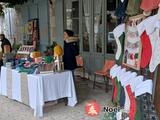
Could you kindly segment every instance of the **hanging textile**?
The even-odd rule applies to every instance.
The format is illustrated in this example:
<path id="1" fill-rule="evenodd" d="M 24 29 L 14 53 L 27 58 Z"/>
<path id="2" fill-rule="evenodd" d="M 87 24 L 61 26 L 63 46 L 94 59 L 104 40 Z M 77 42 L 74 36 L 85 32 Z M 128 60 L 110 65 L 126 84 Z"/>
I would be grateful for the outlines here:
<path id="1" fill-rule="evenodd" d="M 128 3 L 126 13 L 127 15 L 132 16 L 137 15 L 142 12 L 140 9 L 141 0 L 129 0 Z"/>
<path id="2" fill-rule="evenodd" d="M 149 36 L 152 48 L 152 52 L 151 59 L 149 64 L 149 68 L 150 72 L 154 72 L 156 68 L 158 65 L 159 63 L 160 65 L 160 55 L 159 53 L 160 49 L 159 45 L 160 47 L 160 21 L 158 19 L 158 15 L 153 15 L 155 16 L 148 17 L 144 22 L 145 29 L 148 36 Z"/>
<path id="3" fill-rule="evenodd" d="M 149 0 L 145 1 L 147 0 L 142 0 L 140 7 L 142 10 L 146 11 L 150 11 L 154 9 L 157 9 L 160 2 L 160 0 Z"/>
<path id="4" fill-rule="evenodd" d="M 125 11 L 126 13 L 126 9 L 128 4 L 128 0 L 125 0 L 121 1 L 123 0 L 119 1 L 118 7 L 117 8 L 115 14 L 118 18 L 117 17 L 118 21 L 118 24 L 120 24 L 124 22 L 124 19 L 126 15 Z"/>
<path id="5" fill-rule="evenodd" d="M 141 58 L 140 67 L 142 68 L 146 68 L 150 61 L 152 53 L 152 48 L 151 44 L 150 39 L 145 30 L 145 25 L 144 24 L 145 20 L 143 21 L 139 24 L 137 26 L 138 32 L 141 39 L 142 47 L 142 51 Z"/>
<path id="6" fill-rule="evenodd" d="M 118 25 L 113 31 L 114 36 L 116 40 L 117 47 L 117 51 L 115 57 L 117 61 L 118 59 L 119 61 L 120 57 L 122 57 L 122 52 L 124 51 L 124 47 L 125 33 L 124 35 L 125 31 L 125 24 L 120 24 L 122 25 Z"/>
<path id="7" fill-rule="evenodd" d="M 137 25 L 144 19 L 144 15 L 142 14 L 135 16 L 129 18 L 129 20 L 126 24 L 125 42 L 124 55 L 123 63 L 128 66 L 134 69 L 139 70 L 140 68 L 141 52 L 141 45 L 140 36 L 138 34 Z"/>

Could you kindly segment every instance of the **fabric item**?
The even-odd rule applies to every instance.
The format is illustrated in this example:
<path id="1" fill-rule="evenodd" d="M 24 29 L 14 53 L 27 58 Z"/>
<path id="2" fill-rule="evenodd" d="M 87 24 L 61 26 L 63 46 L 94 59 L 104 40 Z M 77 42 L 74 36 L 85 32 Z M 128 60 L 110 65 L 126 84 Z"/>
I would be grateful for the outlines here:
<path id="1" fill-rule="evenodd" d="M 129 96 L 127 92 L 126 87 L 124 87 L 125 96 L 125 100 L 124 109 L 128 114 L 130 110 L 130 101 Z"/>
<path id="2" fill-rule="evenodd" d="M 140 26 L 144 26 L 147 34 L 149 36 L 151 44 L 152 49 L 152 53 L 150 62 L 149 67 L 150 72 L 153 72 L 157 66 L 160 62 L 160 56 L 158 52 L 159 52 L 160 48 L 157 46 L 160 46 L 160 39 L 159 41 L 160 37 L 159 35 L 160 25 L 160 21 L 158 19 L 158 15 L 154 15 L 154 16 L 149 17 L 143 21 L 142 20 L 142 25 Z M 142 30 L 144 29 L 140 30 L 140 31 L 144 31 Z"/>
<path id="3" fill-rule="evenodd" d="M 118 7 L 117 8 L 115 14 L 118 18 L 122 18 L 125 17 L 126 14 L 125 13 L 128 3 L 128 0 L 124 0 L 122 1 L 123 0 L 119 1 Z"/>
<path id="4" fill-rule="evenodd" d="M 131 89 L 130 85 L 127 85 L 126 88 L 130 101 L 130 107 L 129 116 L 129 120 L 134 120 L 134 119 L 136 112 L 136 100 L 131 90 Z"/>
<path id="5" fill-rule="evenodd" d="M 152 89 L 153 83 L 151 79 L 147 79 L 149 80 L 146 80 L 137 85 L 135 91 L 135 95 L 136 97 L 141 95 L 145 93 L 149 93 L 152 94 Z"/>
<path id="6" fill-rule="evenodd" d="M 1 86 L 0 89 L 1 87 L 0 94 L 2 95 L 7 96 L 7 68 L 3 66 L 1 68 L 1 72 L 0 85 Z"/>
<path id="7" fill-rule="evenodd" d="M 120 99 L 120 107 L 124 107 L 125 101 L 125 95 L 124 88 L 121 86 Z"/>
<path id="8" fill-rule="evenodd" d="M 70 42 L 68 42 L 64 41 L 64 53 L 63 57 L 64 67 L 65 70 L 74 70 L 76 67 L 77 69 L 76 56 L 79 55 L 78 41 L 77 43 L 77 41 L 75 42 L 76 41 Z"/>
<path id="9" fill-rule="evenodd" d="M 122 112 L 117 112 L 116 115 L 116 120 L 121 120 L 122 118 Z"/>
<path id="10" fill-rule="evenodd" d="M 20 102 L 22 102 L 21 91 L 21 75 L 18 71 L 14 70 L 12 70 L 12 80 L 13 82 L 12 87 L 13 85 L 12 90 L 12 99 L 16 100 Z"/>
<path id="11" fill-rule="evenodd" d="M 110 70 L 110 75 L 112 78 L 114 71 L 118 66 L 116 63 Z"/>
<path id="12" fill-rule="evenodd" d="M 28 86 L 27 74 L 26 73 L 22 73 L 21 75 L 20 73 L 21 87 L 21 98 L 23 104 L 24 102 L 24 104 L 29 106 L 29 99 Z"/>
<path id="13" fill-rule="evenodd" d="M 139 14 L 141 12 L 140 8 L 141 0 L 136 1 L 138 0 L 129 0 L 128 3 L 126 13 L 127 15 L 132 16 Z"/>
<path id="14" fill-rule="evenodd" d="M 114 70 L 112 75 L 112 79 L 113 77 L 114 79 L 121 70 L 121 66 L 119 66 L 115 69 Z"/>
<path id="15" fill-rule="evenodd" d="M 74 83 L 72 73 L 71 71 L 67 71 L 63 72 L 54 74 L 53 73 L 47 74 L 31 75 L 28 75 L 28 83 L 29 97 L 29 101 L 30 105 L 34 110 L 34 115 L 37 116 L 43 116 L 43 106 L 46 100 L 47 101 L 55 100 L 66 97 L 68 98 L 68 105 L 71 106 L 75 106 L 77 102 L 77 100 Z"/>
<path id="16" fill-rule="evenodd" d="M 125 78 L 121 80 L 121 82 L 122 86 L 126 86 L 130 84 L 131 79 L 134 79 L 137 75 L 137 73 L 135 72 L 128 74 Z"/>
<path id="17" fill-rule="evenodd" d="M 122 84 L 124 83 L 122 83 L 125 78 L 132 73 L 130 72 L 132 71 L 128 71 L 123 74 L 119 76 L 120 81 L 122 86 L 124 86 Z"/>
<path id="18" fill-rule="evenodd" d="M 141 56 L 141 60 L 140 67 L 143 68 L 147 67 L 147 66 L 149 63 L 151 58 L 152 52 L 152 48 L 151 44 L 150 39 L 145 30 L 146 29 L 144 24 L 145 20 L 143 21 L 139 24 L 137 26 L 138 31 L 139 35 L 140 37 L 141 35 L 142 50 Z"/>
<path id="19" fill-rule="evenodd" d="M 114 86 L 115 85 L 114 89 L 113 98 L 113 103 L 117 105 L 117 99 L 118 87 L 118 82 L 117 77 L 113 80 L 115 80 Z"/>
<path id="20" fill-rule="evenodd" d="M 147 3 L 146 0 L 142 0 L 141 3 L 140 8 L 145 11 L 150 11 L 154 9 L 158 8 L 158 6 L 160 2 L 160 0 L 147 0 Z"/>
<path id="21" fill-rule="evenodd" d="M 134 79 L 130 81 L 130 84 L 132 92 L 135 92 L 136 86 L 142 83 L 144 78 L 144 76 L 140 76 L 142 75 L 135 77 Z"/>
<path id="22" fill-rule="evenodd" d="M 152 34 L 155 30 L 156 26 L 158 26 L 158 22 L 157 15 L 152 15 L 154 16 L 151 16 L 142 21 L 145 27 L 145 28 L 147 35 L 148 35 Z M 143 32 L 142 31 L 142 33 L 143 33 Z"/>
<path id="23" fill-rule="evenodd" d="M 11 99 L 12 99 L 12 84 L 13 80 L 12 82 L 12 76 L 11 78 L 12 74 L 12 70 L 7 68 L 7 97 Z"/>
<path id="24" fill-rule="evenodd" d="M 137 33 L 137 29 L 136 25 L 132 25 L 132 26 L 127 25 L 126 28 L 126 37 L 127 39 L 125 49 L 124 55 L 125 53 L 124 59 L 124 63 L 125 63 L 135 68 L 139 69 L 140 64 L 139 62 L 139 58 L 138 60 L 139 56 L 139 51 L 141 46 L 140 45 L 140 37 Z"/>
<path id="25" fill-rule="evenodd" d="M 117 91 L 116 101 L 119 106 L 120 103 L 120 97 L 121 89 L 121 85 L 119 81 L 117 85 L 117 89 L 118 93 Z"/>
<path id="26" fill-rule="evenodd" d="M 140 108 L 140 99 L 138 98 L 136 98 L 136 111 L 135 118 L 133 119 L 137 120 L 141 120 L 141 113 L 142 115 Z"/>
<path id="27" fill-rule="evenodd" d="M 159 45 L 160 47 L 160 29 L 156 28 L 155 32 L 153 32 L 150 36 L 149 34 L 150 38 L 152 47 L 152 53 L 151 60 L 149 65 L 149 69 L 151 72 L 155 72 L 154 71 L 160 62 L 160 54 L 159 53 L 160 49 Z"/>
<path id="28" fill-rule="evenodd" d="M 116 57 L 115 55 L 116 60 L 120 60 L 118 59 L 120 58 L 124 47 L 124 42 L 125 36 L 124 32 L 125 34 L 125 24 L 120 24 L 122 25 L 118 25 L 113 31 L 114 36 L 116 40 L 117 48 Z"/>
<path id="29" fill-rule="evenodd" d="M 140 103 L 141 117 L 142 120 L 158 120 L 157 117 L 155 110 L 155 108 L 152 101 L 152 95 L 148 93 L 144 93 L 146 94 L 143 94 L 137 97 L 138 98 L 140 98 Z"/>
<path id="30" fill-rule="evenodd" d="M 126 68 L 122 68 L 124 69 L 121 69 L 119 73 L 117 73 L 117 80 L 120 81 L 122 81 L 120 79 L 122 75 L 123 77 L 126 72 Z"/>
<path id="31" fill-rule="evenodd" d="M 152 48 L 151 43 L 149 37 L 146 33 L 146 31 L 142 33 L 141 38 L 142 47 L 141 60 L 140 67 L 142 68 L 146 68 L 150 61 L 152 53 Z"/>
<path id="32" fill-rule="evenodd" d="M 113 88 L 112 101 L 115 105 L 116 103 L 116 96 L 117 92 L 116 83 L 114 79 L 112 79 Z"/>
<path id="33" fill-rule="evenodd" d="M 116 98 L 115 102 L 116 100 L 117 105 L 119 105 L 120 101 L 120 96 L 121 86 L 119 81 L 118 80 L 117 78 L 116 80 L 116 85 L 117 91 Z"/>

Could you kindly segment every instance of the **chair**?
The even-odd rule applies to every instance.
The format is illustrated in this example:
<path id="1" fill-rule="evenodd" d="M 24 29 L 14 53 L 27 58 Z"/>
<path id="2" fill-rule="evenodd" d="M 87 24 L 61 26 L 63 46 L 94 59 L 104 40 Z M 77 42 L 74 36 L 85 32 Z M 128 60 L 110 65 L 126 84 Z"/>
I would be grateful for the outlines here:
<path id="1" fill-rule="evenodd" d="M 106 86 L 105 91 L 108 92 L 108 88 L 109 84 L 108 86 L 109 82 L 108 84 L 109 81 L 107 81 L 109 80 L 105 81 L 105 77 L 107 77 L 107 79 L 110 79 L 110 76 L 108 72 L 109 72 L 109 71 L 112 67 L 113 65 L 114 67 L 115 61 L 113 60 L 106 60 L 104 65 L 102 69 L 94 72 L 94 80 L 93 89 L 95 89 L 96 83 L 96 75 L 103 76 L 104 80 Z"/>
<path id="2" fill-rule="evenodd" d="M 79 55 L 80 56 L 76 56 L 76 60 L 78 68 L 82 68 L 83 74 L 83 78 L 85 78 L 85 70 L 83 57 Z"/>

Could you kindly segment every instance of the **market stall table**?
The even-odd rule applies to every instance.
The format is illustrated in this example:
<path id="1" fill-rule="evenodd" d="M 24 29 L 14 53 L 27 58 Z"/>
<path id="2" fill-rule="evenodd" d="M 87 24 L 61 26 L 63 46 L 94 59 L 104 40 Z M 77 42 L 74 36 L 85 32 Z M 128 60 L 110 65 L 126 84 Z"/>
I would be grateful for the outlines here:
<path id="1" fill-rule="evenodd" d="M 43 107 L 46 101 L 51 101 L 66 97 L 68 98 L 68 106 L 75 106 L 77 102 L 77 100 L 74 83 L 72 73 L 71 71 L 66 71 L 59 73 L 38 74 L 32 75 L 34 74 L 26 75 L 26 76 L 21 73 L 18 73 L 18 71 L 9 69 L 12 71 L 8 73 L 9 68 L 2 67 L 1 70 L 0 89 L 0 95 L 3 95 L 8 97 L 11 99 L 13 99 L 28 105 L 32 108 L 34 109 L 34 116 L 37 116 L 42 117 L 43 115 Z M 11 77 L 12 76 L 13 77 L 9 78 L 9 73 Z M 25 78 L 26 80 L 23 79 Z"/>

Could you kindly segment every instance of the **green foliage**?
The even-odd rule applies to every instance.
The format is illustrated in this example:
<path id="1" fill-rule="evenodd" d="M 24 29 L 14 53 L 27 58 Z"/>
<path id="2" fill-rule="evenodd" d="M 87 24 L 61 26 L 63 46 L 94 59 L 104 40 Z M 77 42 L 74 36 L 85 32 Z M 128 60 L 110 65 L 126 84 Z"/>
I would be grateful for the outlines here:
<path id="1" fill-rule="evenodd" d="M 24 3 L 28 1 L 29 0 L 1 0 L 0 3 L 0 16 L 3 16 L 4 14 L 3 9 L 7 7 L 11 8 L 15 6 L 15 5 L 19 5 Z"/>
<path id="2" fill-rule="evenodd" d="M 3 6 L 1 4 L 0 6 L 0 15 L 4 16 L 2 15 L 4 15 L 3 9 Z"/>
<path id="3" fill-rule="evenodd" d="M 54 41 L 53 40 L 52 45 L 47 46 L 45 51 L 44 52 L 45 56 L 52 56 L 54 52 L 53 50 L 55 50 L 53 48 L 58 44 Z"/>
<path id="4" fill-rule="evenodd" d="M 15 42 L 12 46 L 12 49 L 16 51 L 18 51 L 18 49 L 21 48 L 19 47 L 23 45 L 19 43 L 20 44 L 15 44 Z"/>
<path id="5" fill-rule="evenodd" d="M 17 5 L 22 4 L 28 1 L 29 0 L 1 0 L 2 3 L 8 3 L 9 6 L 13 6 Z"/>

